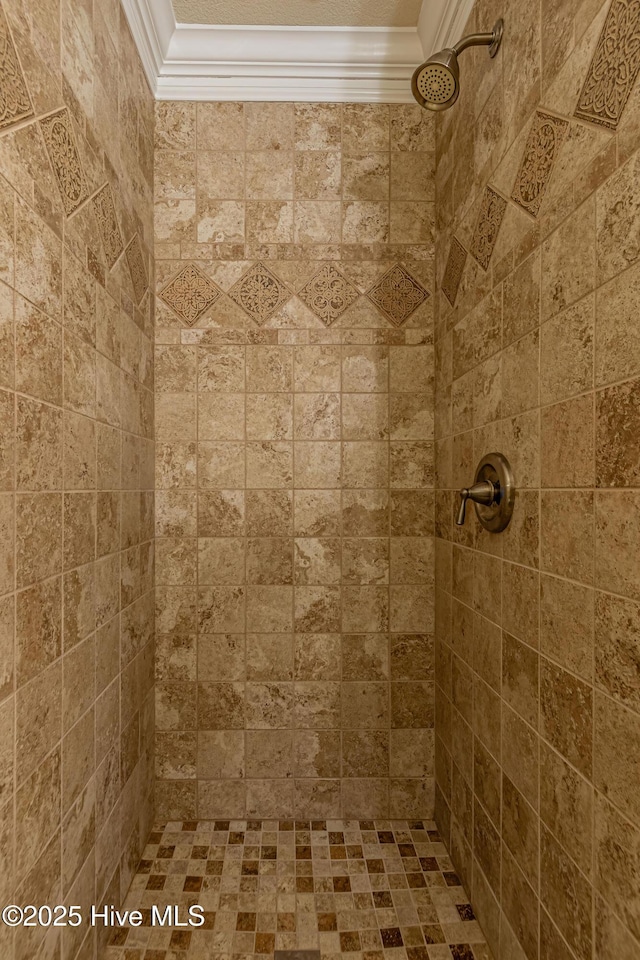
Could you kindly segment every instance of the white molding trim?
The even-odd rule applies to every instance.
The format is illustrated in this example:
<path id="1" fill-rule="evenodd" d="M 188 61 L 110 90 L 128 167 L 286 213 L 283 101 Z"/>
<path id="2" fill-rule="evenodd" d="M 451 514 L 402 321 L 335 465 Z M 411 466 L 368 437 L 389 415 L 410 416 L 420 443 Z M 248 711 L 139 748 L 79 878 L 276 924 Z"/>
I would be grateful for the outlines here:
<path id="1" fill-rule="evenodd" d="M 202 100 L 355 102 L 413 102 L 409 81 L 416 66 L 435 49 L 455 41 L 452 34 L 463 25 L 474 0 L 424 0 L 417 28 L 242 26 L 177 24 L 170 0 L 121 0 L 153 94 L 160 100 Z"/>
<path id="2" fill-rule="evenodd" d="M 450 47 L 461 38 L 466 24 L 474 5 L 475 0 L 423 0 L 422 6 L 417 28 L 422 44 L 425 56 L 430 56 L 433 52 Z"/>

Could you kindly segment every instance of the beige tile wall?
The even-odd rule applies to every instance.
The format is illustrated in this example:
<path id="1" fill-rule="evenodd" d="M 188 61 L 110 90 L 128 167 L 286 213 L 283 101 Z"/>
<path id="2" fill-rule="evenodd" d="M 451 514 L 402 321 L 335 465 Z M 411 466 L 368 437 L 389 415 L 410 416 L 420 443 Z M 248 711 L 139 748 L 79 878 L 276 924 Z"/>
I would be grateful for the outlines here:
<path id="1" fill-rule="evenodd" d="M 153 388 L 152 317 L 149 291 L 153 163 L 153 104 L 118 0 L 4 1 L 0 5 L 0 698 L 0 898 L 3 903 L 119 903 L 136 867 L 151 815 L 153 724 Z M 17 930 L 0 926 L 0 953 L 7 958 L 94 956 L 96 931 L 81 928 Z"/>
<path id="2" fill-rule="evenodd" d="M 166 817 L 428 816 L 433 808 L 433 475 L 432 279 L 434 247 L 433 119 L 413 106 L 311 104 L 159 103 L 156 116 L 155 228 L 157 297 L 156 331 L 157 739 L 158 812 Z"/>
<path id="3" fill-rule="evenodd" d="M 640 90 L 637 84 L 640 19 L 636 6 L 621 1 L 497 3 L 479 0 L 469 27 L 489 29 L 498 14 L 505 18 L 505 41 L 495 62 L 482 50 L 463 54 L 461 100 L 439 123 L 437 135 L 437 211 L 436 428 L 436 812 L 496 958 L 629 960 L 640 955 L 640 557 L 640 472 L 639 204 Z M 519 491 L 512 524 L 502 535 L 487 535 L 471 517 L 462 530 L 452 525 L 458 488 L 471 482 L 479 457 L 501 448 L 513 464 Z"/>

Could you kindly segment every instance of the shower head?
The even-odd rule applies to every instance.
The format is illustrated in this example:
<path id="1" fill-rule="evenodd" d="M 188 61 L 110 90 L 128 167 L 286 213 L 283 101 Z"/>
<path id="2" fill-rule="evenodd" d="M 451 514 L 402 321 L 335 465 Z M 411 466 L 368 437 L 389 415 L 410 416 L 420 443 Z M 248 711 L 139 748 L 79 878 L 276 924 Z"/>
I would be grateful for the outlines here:
<path id="1" fill-rule="evenodd" d="M 444 110 L 453 105 L 459 96 L 459 68 L 457 55 L 453 49 L 447 48 L 433 55 L 414 72 L 412 79 L 412 92 L 414 97 L 421 106 L 436 111 Z"/>
<path id="2" fill-rule="evenodd" d="M 467 47 L 479 45 L 489 46 L 489 55 L 493 58 L 497 53 L 502 39 L 503 29 L 503 22 L 500 18 L 496 23 L 491 33 L 482 33 L 467 35 L 451 48 L 446 48 L 434 54 L 415 70 L 411 82 L 413 96 L 422 107 L 435 111 L 447 110 L 456 102 L 460 90 L 458 55 Z"/>

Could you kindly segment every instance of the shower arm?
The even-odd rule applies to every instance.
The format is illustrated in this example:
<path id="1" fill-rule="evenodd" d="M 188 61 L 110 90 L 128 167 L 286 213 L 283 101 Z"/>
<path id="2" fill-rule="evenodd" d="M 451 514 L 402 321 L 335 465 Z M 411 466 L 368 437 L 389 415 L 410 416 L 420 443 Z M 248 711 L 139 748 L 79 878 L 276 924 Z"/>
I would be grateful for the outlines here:
<path id="1" fill-rule="evenodd" d="M 457 55 L 469 47 L 474 46 L 486 45 L 487 46 L 491 45 L 494 39 L 493 33 L 476 33 L 465 36 L 456 44 L 452 48 Z"/>
<path id="2" fill-rule="evenodd" d="M 498 20 L 492 32 L 487 32 L 470 34 L 462 38 L 452 48 L 456 55 L 458 55 L 467 48 L 473 46 L 488 46 L 490 57 L 495 57 L 501 42 L 503 30 L 503 20 Z"/>

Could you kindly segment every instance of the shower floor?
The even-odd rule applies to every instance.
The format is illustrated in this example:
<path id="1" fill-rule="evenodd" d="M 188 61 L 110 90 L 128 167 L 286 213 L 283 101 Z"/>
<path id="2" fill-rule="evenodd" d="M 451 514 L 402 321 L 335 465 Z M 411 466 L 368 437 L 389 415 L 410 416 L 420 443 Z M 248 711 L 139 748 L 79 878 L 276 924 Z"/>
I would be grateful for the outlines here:
<path id="1" fill-rule="evenodd" d="M 248 821 L 159 822 L 153 830 L 124 907 L 143 911 L 145 926 L 116 929 L 103 955 L 104 960 L 208 960 L 212 958 L 264 958 L 279 950 L 319 950 L 323 959 L 347 955 L 353 960 L 488 960 L 491 956 L 471 907 L 434 824 L 428 821 Z M 180 905 L 184 912 L 192 904 L 202 905 L 205 919 L 204 927 L 176 929 L 150 926 L 151 906 Z"/>

